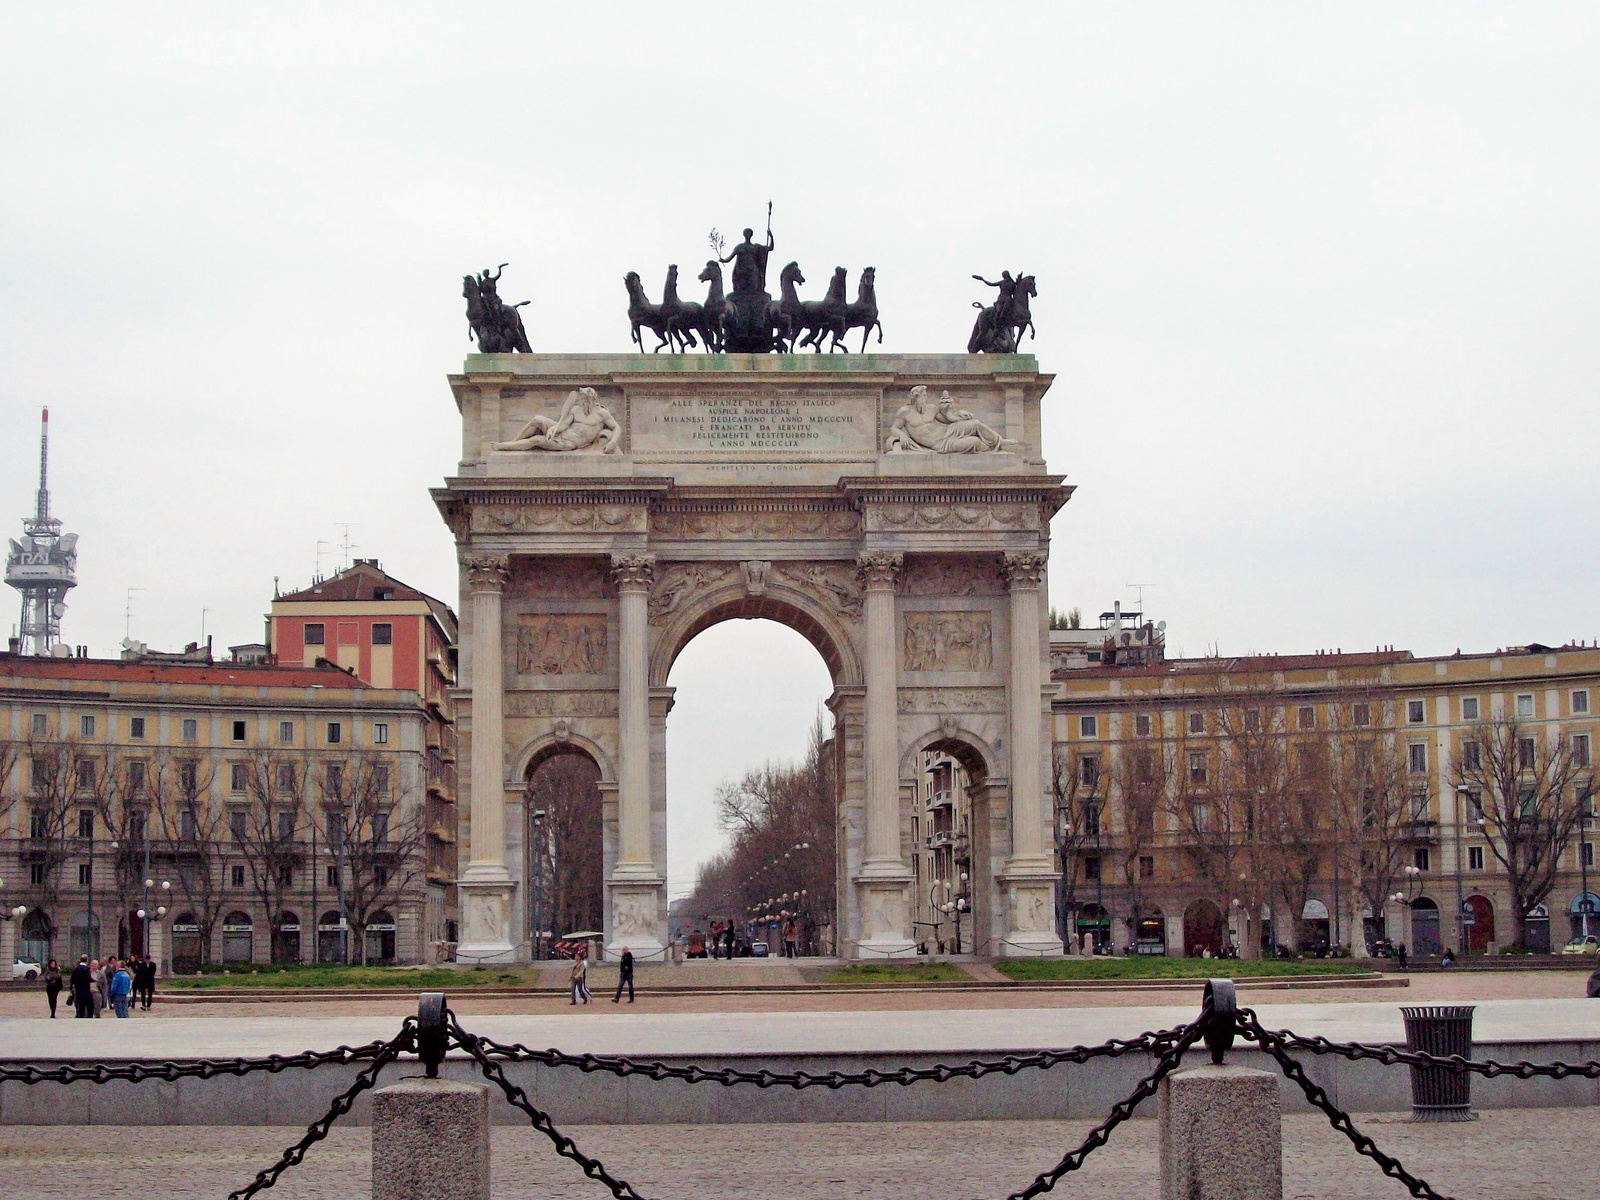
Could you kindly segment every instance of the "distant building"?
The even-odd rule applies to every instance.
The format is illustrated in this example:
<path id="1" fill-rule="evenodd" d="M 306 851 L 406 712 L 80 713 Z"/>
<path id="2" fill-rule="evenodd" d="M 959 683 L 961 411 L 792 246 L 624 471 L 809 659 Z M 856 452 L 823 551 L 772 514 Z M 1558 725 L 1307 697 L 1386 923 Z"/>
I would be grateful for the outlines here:
<path id="1" fill-rule="evenodd" d="M 429 713 L 426 759 L 427 772 L 428 882 L 439 889 L 453 943 L 458 913 L 454 886 L 458 871 L 456 789 L 456 734 L 451 689 L 456 685 L 458 621 L 450 606 L 386 574 L 376 559 L 356 559 L 352 567 L 297 591 L 275 595 L 267 619 L 267 651 L 275 664 L 312 667 L 329 662 L 375 687 L 416 691 Z"/>
<path id="2" fill-rule="evenodd" d="M 970 873 L 972 864 L 971 807 L 966 786 L 966 773 L 954 757 L 939 750 L 922 753 L 917 800 L 912 812 L 912 862 L 915 898 L 915 937 L 928 953 L 973 953 L 973 925 L 970 909 Z"/>
<path id="3" fill-rule="evenodd" d="M 80 954 L 153 953 L 166 971 L 220 963 L 339 961 L 436 962 L 451 936 L 447 885 L 426 880 L 428 771 L 440 723 L 435 707 L 414 689 L 377 689 L 337 668 L 5 655 L 0 655 L 0 865 L 8 906 L 26 904 L 24 919 L 0 922 L 0 961 L 16 953 L 68 961 Z"/>

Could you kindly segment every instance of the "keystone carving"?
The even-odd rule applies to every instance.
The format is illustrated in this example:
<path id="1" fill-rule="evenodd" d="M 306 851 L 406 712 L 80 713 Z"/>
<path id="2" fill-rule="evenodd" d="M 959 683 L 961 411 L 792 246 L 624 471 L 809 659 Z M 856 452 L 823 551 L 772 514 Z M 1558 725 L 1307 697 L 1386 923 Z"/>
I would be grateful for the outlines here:
<path id="1" fill-rule="evenodd" d="M 750 596 L 759 596 L 764 595 L 771 564 L 768 560 L 748 560 L 741 564 L 746 594 Z"/>

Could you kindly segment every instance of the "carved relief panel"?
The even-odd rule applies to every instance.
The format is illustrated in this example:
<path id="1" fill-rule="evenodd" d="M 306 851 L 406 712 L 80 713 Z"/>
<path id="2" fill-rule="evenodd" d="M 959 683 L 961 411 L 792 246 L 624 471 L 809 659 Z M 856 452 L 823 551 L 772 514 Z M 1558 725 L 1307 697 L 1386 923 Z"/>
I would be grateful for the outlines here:
<path id="1" fill-rule="evenodd" d="M 577 614 L 521 614 L 517 628 L 516 657 L 518 673 L 528 675 L 588 675 L 604 673 L 607 667 L 608 625 L 604 614 L 581 613 Z"/>
<path id="2" fill-rule="evenodd" d="M 962 597 L 980 595 L 1000 595 L 1004 590 L 1000 577 L 998 560 L 992 555 L 960 556 L 948 555 L 908 555 L 899 593 L 908 596 Z"/>
<path id="3" fill-rule="evenodd" d="M 539 599 L 603 599 L 612 596 L 612 591 L 605 561 L 601 559 L 518 557 L 512 560 L 513 569 L 512 588 L 517 595 Z"/>
<path id="4" fill-rule="evenodd" d="M 992 618 L 990 613 L 977 611 L 930 611 L 904 613 L 902 640 L 902 668 L 907 671 L 947 671 L 986 672 L 993 668 Z"/>
<path id="5" fill-rule="evenodd" d="M 850 620 L 860 619 L 863 611 L 863 597 L 855 577 L 854 564 L 831 562 L 778 563 L 773 569 L 780 580 L 786 585 L 813 596 L 840 617 Z"/>

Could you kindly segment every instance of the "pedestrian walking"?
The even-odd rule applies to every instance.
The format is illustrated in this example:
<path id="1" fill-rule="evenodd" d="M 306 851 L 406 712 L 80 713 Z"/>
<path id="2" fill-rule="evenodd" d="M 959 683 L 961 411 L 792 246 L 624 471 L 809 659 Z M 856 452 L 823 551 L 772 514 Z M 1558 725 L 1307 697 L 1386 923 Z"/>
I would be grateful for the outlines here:
<path id="1" fill-rule="evenodd" d="M 109 981 L 104 965 L 97 959 L 90 959 L 90 969 L 92 981 L 91 996 L 91 1016 L 98 1019 L 107 1005 Z"/>
<path id="2" fill-rule="evenodd" d="M 797 957 L 797 933 L 795 921 L 791 918 L 787 921 L 783 931 L 784 955 L 791 960 Z"/>
<path id="3" fill-rule="evenodd" d="M 571 1004 L 588 1003 L 590 998 L 587 985 L 587 945 L 584 949 L 574 955 L 570 974 L 571 992 Z"/>
<path id="4" fill-rule="evenodd" d="M 1396 950 L 1396 956 L 1400 967 L 1403 971 L 1408 969 L 1408 953 L 1406 944 L 1402 942 L 1397 945 Z"/>
<path id="5" fill-rule="evenodd" d="M 726 958 L 731 961 L 734 957 L 734 949 L 735 935 L 733 923 L 730 921 L 725 928 L 723 934 L 726 954 Z"/>
<path id="6" fill-rule="evenodd" d="M 109 986 L 111 1000 L 117 1018 L 125 1019 L 129 1016 L 130 1000 L 132 989 L 132 975 L 125 966 L 116 966 L 114 959 L 111 964 L 115 967 Z"/>
<path id="7" fill-rule="evenodd" d="M 142 986 L 142 1007 L 145 1012 L 150 1010 L 153 1000 L 157 970 L 157 962 L 152 958 L 147 956 L 142 963 L 140 975 L 136 981 Z"/>
<path id="8" fill-rule="evenodd" d="M 721 949 L 722 933 L 720 923 L 713 921 L 710 925 L 710 934 L 709 938 L 712 960 L 718 960 L 721 956 Z"/>
<path id="9" fill-rule="evenodd" d="M 58 998 L 63 986 L 63 977 L 56 960 L 52 958 L 48 962 L 44 977 L 44 982 L 51 1019 L 56 1018 Z"/>
<path id="10" fill-rule="evenodd" d="M 70 983 L 76 1018 L 87 1018 L 93 1016 L 91 992 L 93 985 L 92 974 L 87 955 L 82 955 L 73 970 L 70 979 Z"/>
<path id="11" fill-rule="evenodd" d="M 630 949 L 625 948 L 621 957 L 618 982 L 616 992 L 613 999 L 613 1003 L 620 1003 L 620 999 L 624 986 L 626 986 L 630 1005 L 634 1002 L 635 997 L 634 988 L 634 957 Z"/>

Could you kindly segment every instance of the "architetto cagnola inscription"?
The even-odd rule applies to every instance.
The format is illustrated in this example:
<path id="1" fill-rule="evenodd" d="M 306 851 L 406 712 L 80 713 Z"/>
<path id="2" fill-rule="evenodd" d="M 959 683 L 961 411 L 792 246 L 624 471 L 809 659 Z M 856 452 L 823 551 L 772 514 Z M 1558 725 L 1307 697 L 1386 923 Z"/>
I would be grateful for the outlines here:
<path id="1" fill-rule="evenodd" d="M 464 779 L 461 961 L 509 962 L 528 953 L 524 780 L 550 754 L 577 751 L 591 756 L 602 774 L 607 954 L 660 958 L 666 938 L 666 724 L 673 697 L 666 681 L 677 654 L 699 632 L 726 619 L 767 617 L 794 627 L 816 647 L 833 675 L 839 864 L 836 946 L 844 956 L 867 958 L 913 954 L 910 836 L 921 752 L 948 749 L 970 777 L 975 946 L 990 954 L 1060 953 L 1054 926 L 1045 573 L 1050 519 L 1072 492 L 1040 458 L 1040 402 L 1051 381 L 1026 355 L 474 355 L 450 382 L 463 420 L 460 471 L 432 494 L 456 537 L 461 567 Z"/>

